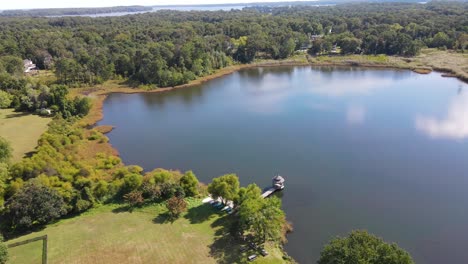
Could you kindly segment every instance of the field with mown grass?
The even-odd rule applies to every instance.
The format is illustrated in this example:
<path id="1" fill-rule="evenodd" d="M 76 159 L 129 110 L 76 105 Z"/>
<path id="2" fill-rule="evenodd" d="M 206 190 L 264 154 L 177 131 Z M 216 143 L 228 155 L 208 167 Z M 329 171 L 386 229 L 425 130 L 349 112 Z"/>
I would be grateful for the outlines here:
<path id="1" fill-rule="evenodd" d="M 17 162 L 26 154 L 33 151 L 37 145 L 37 142 L 40 137 L 48 128 L 48 123 L 53 119 L 27 113 L 16 112 L 12 109 L 0 109 L 0 136 L 9 141 L 13 150 L 13 156 L 12 161 Z"/>
<path id="2" fill-rule="evenodd" d="M 163 204 L 158 204 L 136 209 L 131 212 L 121 205 L 105 205 L 91 210 L 78 217 L 62 220 L 54 224 L 48 225 L 45 229 L 8 241 L 8 244 L 48 234 L 48 257 L 49 263 L 86 264 L 91 263 L 96 264 L 145 263 L 246 263 L 247 254 L 257 253 L 252 251 L 241 253 L 240 248 L 241 244 L 229 235 L 229 216 L 214 209 L 209 204 L 202 204 L 200 199 L 189 199 L 188 211 L 179 219 L 173 222 L 168 221 L 166 214 L 167 210 Z M 30 244 L 9 249 L 11 264 L 40 263 L 41 257 L 41 242 L 35 242 Z M 268 245 L 266 249 L 270 254 L 266 257 L 260 257 L 254 263 L 285 263 L 282 259 L 282 253 L 279 248 Z"/>

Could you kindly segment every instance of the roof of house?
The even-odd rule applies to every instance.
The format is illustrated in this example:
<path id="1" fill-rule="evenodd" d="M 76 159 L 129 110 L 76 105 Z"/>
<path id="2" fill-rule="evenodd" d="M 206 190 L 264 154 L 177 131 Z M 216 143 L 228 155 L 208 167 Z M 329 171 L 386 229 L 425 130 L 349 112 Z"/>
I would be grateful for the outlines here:
<path id="1" fill-rule="evenodd" d="M 281 183 L 285 183 L 283 182 L 285 181 L 283 177 L 279 175 L 278 175 L 274 177 L 273 180 L 273 181 Z"/>

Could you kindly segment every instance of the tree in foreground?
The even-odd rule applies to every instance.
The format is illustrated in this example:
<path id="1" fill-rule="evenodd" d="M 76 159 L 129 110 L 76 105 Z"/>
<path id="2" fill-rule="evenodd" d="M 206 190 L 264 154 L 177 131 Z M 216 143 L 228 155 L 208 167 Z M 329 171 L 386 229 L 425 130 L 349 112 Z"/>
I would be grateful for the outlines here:
<path id="1" fill-rule="evenodd" d="M 318 264 L 336 264 L 341 263 L 358 264 L 362 263 L 369 264 L 415 264 L 408 252 L 398 247 L 395 243 L 391 244 L 384 242 L 382 239 L 370 234 L 366 231 L 352 231 L 347 237 L 341 238 L 339 237 L 332 240 L 323 248 Z"/>
<path id="2" fill-rule="evenodd" d="M 66 214 L 67 212 L 65 203 L 61 195 L 56 191 L 35 181 L 29 182 L 14 195 L 5 202 L 5 215 L 12 228 L 28 228 L 34 225 L 39 225 L 46 224 Z"/>
<path id="3" fill-rule="evenodd" d="M 182 213 L 186 211 L 187 207 L 187 203 L 186 202 L 182 197 L 175 196 L 167 200 L 166 204 L 167 210 L 168 208 L 170 218 L 173 219 L 177 219 Z"/>
<path id="4" fill-rule="evenodd" d="M 255 197 L 249 197 L 242 201 L 242 203 L 239 207 L 239 213 L 238 217 L 240 230 L 241 234 L 248 234 L 253 236 L 254 240 L 258 243 L 263 243 L 267 241 L 281 242 L 285 241 L 285 227 L 287 224 L 285 215 L 281 208 L 281 200 L 275 196 L 267 199 L 264 199 L 259 195 Z M 252 189 L 253 193 L 256 193 L 255 189 Z"/>
<path id="5" fill-rule="evenodd" d="M 0 233 L 0 264 L 5 264 L 8 260 L 8 253 L 6 244 L 3 241 L 3 237 Z"/>

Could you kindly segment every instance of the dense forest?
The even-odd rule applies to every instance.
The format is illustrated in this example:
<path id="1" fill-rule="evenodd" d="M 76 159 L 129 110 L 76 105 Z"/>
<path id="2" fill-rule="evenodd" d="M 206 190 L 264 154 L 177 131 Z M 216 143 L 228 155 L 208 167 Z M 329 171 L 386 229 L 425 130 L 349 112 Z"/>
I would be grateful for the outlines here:
<path id="1" fill-rule="evenodd" d="M 0 16 L 10 17 L 17 16 L 29 16 L 33 17 L 38 16 L 73 16 L 95 14 L 102 14 L 118 12 L 134 12 L 151 11 L 152 9 L 151 7 L 139 6 L 118 6 L 114 7 L 87 8 L 51 8 L 39 9 L 17 10 L 5 10 L 0 12 Z"/>
<path id="2" fill-rule="evenodd" d="M 23 59 L 31 59 L 41 69 L 54 69 L 60 83 L 69 85 L 94 84 L 119 76 L 138 83 L 153 84 L 158 87 L 179 85 L 236 62 L 247 63 L 259 58 L 284 59 L 297 51 L 307 49 L 311 55 L 338 52 L 345 54 L 381 54 L 411 56 L 416 55 L 422 47 L 465 50 L 468 42 L 468 4 L 457 2 L 433 2 L 426 4 L 396 3 L 362 4 L 350 4 L 325 7 L 282 7 L 270 8 L 256 7 L 231 12 L 221 11 L 213 12 L 205 11 L 189 12 L 167 11 L 119 17 L 92 18 L 86 17 L 36 18 L 0 18 L 0 53 L 1 57 L 0 70 L 17 75 L 22 67 L 16 64 Z M 1 89 L 11 89 L 3 84 Z"/>
<path id="3" fill-rule="evenodd" d="M 35 111 L 50 107 L 59 114 L 39 141 L 36 153 L 16 164 L 9 164 L 9 145 L 0 139 L 0 211 L 3 206 L 2 225 L 5 230 L 20 230 L 47 223 L 64 215 L 83 212 L 99 203 L 111 200 L 126 200 L 129 204 L 170 199 L 174 197 L 193 196 L 203 192 L 192 172 L 184 173 L 161 170 L 146 173 L 138 166 L 123 166 L 119 158 L 102 150 L 107 138 L 97 129 L 90 129 L 77 125 L 78 119 L 90 110 L 90 101 L 85 98 L 72 99 L 67 95 L 70 87 L 102 83 L 107 80 L 117 78 L 140 84 L 147 84 L 159 87 L 179 85 L 234 63 L 249 63 L 257 59 L 284 59 L 298 52 L 307 52 L 312 56 L 323 54 L 378 54 L 414 56 L 423 46 L 464 51 L 468 44 L 468 3 L 448 3 L 432 2 L 427 4 L 394 3 L 390 4 L 352 4 L 329 7 L 306 7 L 248 8 L 242 11 L 194 12 L 160 11 L 151 13 L 119 17 L 92 18 L 86 17 L 39 18 L 0 17 L 0 108 L 12 107 L 22 111 Z M 41 69 L 53 70 L 57 78 L 56 83 L 44 83 L 24 75 L 23 59 L 30 59 Z M 243 198 L 237 189 L 229 192 L 234 200 Z M 246 230 L 252 225 L 247 221 L 243 225 Z M 225 181 L 233 181 L 234 176 L 228 176 Z M 41 206 L 46 206 L 48 210 L 40 211 Z M 285 221 L 280 214 L 277 221 Z M 212 192 L 218 188 L 211 184 Z"/>

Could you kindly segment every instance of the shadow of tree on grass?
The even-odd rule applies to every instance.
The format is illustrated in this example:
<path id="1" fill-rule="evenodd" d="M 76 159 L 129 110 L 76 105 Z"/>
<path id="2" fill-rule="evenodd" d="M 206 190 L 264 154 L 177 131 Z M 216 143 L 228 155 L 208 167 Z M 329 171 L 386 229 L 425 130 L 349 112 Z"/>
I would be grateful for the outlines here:
<path id="1" fill-rule="evenodd" d="M 190 208 L 187 212 L 184 217 L 185 218 L 189 220 L 191 224 L 195 224 L 204 222 L 210 219 L 216 215 L 220 215 L 220 212 L 215 209 L 209 204 L 202 204 L 198 206 Z"/>
<path id="2" fill-rule="evenodd" d="M 234 235 L 235 231 L 233 229 L 235 220 L 232 215 L 228 215 L 219 218 L 211 224 L 211 227 L 216 230 L 215 233 L 215 239 L 214 243 L 210 247 L 210 255 L 216 259 L 217 263 L 225 264 L 236 263 L 242 262 L 242 255 L 240 252 L 240 243 L 236 239 Z"/>
<path id="3" fill-rule="evenodd" d="M 129 212 L 131 213 L 133 208 L 128 205 L 124 205 L 120 206 L 116 208 L 112 209 L 112 212 L 117 214 L 118 213 L 122 213 Z"/>
<path id="4" fill-rule="evenodd" d="M 169 212 L 165 212 L 167 213 L 162 213 L 158 215 L 158 216 L 153 219 L 153 223 L 158 224 L 175 223 L 173 222 L 177 220 L 178 219 L 170 216 Z"/>

